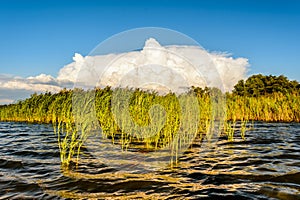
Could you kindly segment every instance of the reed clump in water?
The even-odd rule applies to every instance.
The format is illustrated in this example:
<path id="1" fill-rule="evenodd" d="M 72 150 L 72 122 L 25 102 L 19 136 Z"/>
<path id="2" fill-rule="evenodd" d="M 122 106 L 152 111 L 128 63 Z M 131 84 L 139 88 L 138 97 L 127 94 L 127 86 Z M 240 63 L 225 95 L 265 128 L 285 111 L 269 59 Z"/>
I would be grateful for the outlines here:
<path id="1" fill-rule="evenodd" d="M 159 95 L 154 92 L 144 91 L 137 89 L 122 89 L 118 88 L 114 90 L 108 87 L 103 89 L 97 89 L 89 91 L 84 91 L 80 89 L 70 90 L 64 90 L 57 94 L 52 95 L 49 93 L 37 95 L 35 94 L 30 98 L 13 105 L 5 106 L 1 107 L 1 120 L 6 120 L 53 123 L 54 131 L 57 136 L 61 162 L 64 167 L 68 167 L 72 160 L 78 161 L 81 149 L 89 133 L 101 127 L 103 133 L 107 138 L 111 138 L 113 144 L 120 144 L 123 150 L 137 148 L 143 151 L 154 151 L 161 148 L 170 148 L 171 159 L 177 160 L 178 154 L 183 145 L 188 145 L 194 137 L 198 135 L 209 138 L 213 130 L 214 122 L 213 118 L 218 120 L 219 111 L 216 113 L 212 106 L 214 102 L 211 98 L 209 92 L 194 93 L 178 95 L 171 93 L 164 95 Z M 15 111 L 10 113 L 11 108 Z M 197 91 L 201 91 L 198 87 Z M 24 112 L 26 109 L 28 113 Z"/>
<path id="2" fill-rule="evenodd" d="M 54 124 L 54 131 L 58 138 L 58 144 L 61 154 L 61 161 L 66 167 L 75 156 L 78 161 L 81 150 L 88 135 L 101 127 L 104 136 L 110 139 L 113 144 L 120 145 L 124 151 L 136 148 L 145 151 L 154 151 L 161 148 L 169 148 L 175 159 L 178 155 L 180 144 L 189 143 L 191 137 L 211 139 L 214 132 L 225 134 L 231 142 L 234 138 L 235 133 L 239 132 L 244 140 L 247 127 L 248 121 L 290 122 L 300 122 L 300 97 L 297 87 L 289 92 L 284 92 L 275 89 L 270 90 L 268 85 L 265 90 L 260 88 L 255 90 L 243 82 L 239 82 L 233 93 L 222 94 L 217 88 L 203 88 L 192 87 L 189 93 L 178 95 L 171 93 L 160 95 L 152 91 L 143 91 L 139 89 L 118 88 L 114 89 L 107 87 L 102 89 L 98 88 L 87 91 L 80 89 L 69 90 L 65 89 L 58 93 L 33 94 L 30 98 L 13 104 L 0 106 L 0 121 L 22 121 L 27 122 L 50 123 Z M 274 92 L 268 94 L 269 90 Z"/>

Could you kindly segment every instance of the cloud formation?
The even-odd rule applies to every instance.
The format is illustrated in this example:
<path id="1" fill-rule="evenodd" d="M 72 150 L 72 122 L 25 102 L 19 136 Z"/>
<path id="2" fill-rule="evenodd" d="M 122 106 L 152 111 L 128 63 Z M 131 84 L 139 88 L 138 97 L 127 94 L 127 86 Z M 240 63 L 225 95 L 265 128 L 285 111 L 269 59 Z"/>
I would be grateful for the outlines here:
<path id="1" fill-rule="evenodd" d="M 48 92 L 52 92 L 54 93 L 60 91 L 62 88 L 58 83 L 55 78 L 49 75 L 41 74 L 37 76 L 34 76 L 36 77 L 31 76 L 27 78 L 9 76 L 7 75 L 0 75 L 0 104 L 3 104 L 12 103 L 17 100 L 23 99 L 29 97 L 31 93 L 37 92 L 35 93 Z"/>
<path id="2" fill-rule="evenodd" d="M 181 86 L 217 87 L 221 88 L 225 91 L 230 91 L 239 80 L 245 78 L 248 65 L 248 59 L 244 58 L 239 58 L 235 59 L 228 54 L 220 53 L 211 53 L 197 46 L 182 46 L 177 45 L 169 46 L 161 46 L 155 39 L 151 38 L 146 41 L 142 50 L 123 53 L 94 56 L 88 56 L 84 57 L 75 53 L 74 61 L 60 70 L 58 80 L 63 81 L 76 82 L 76 86 L 85 86 L 89 87 L 109 85 L 113 87 L 139 87 L 150 82 L 155 82 L 168 87 L 176 92 Z"/>
<path id="3" fill-rule="evenodd" d="M 114 87 L 121 86 L 138 87 L 154 89 L 178 90 L 182 86 L 187 87 L 192 85 L 201 87 L 210 86 L 222 87 L 226 91 L 232 90 L 237 81 L 245 78 L 249 64 L 247 58 L 234 58 L 227 54 L 221 53 L 209 52 L 199 47 L 193 46 L 161 46 L 155 39 L 151 38 L 145 42 L 145 45 L 142 50 L 123 53 L 92 56 L 82 56 L 76 52 L 73 58 L 73 62 L 66 65 L 60 69 L 57 77 L 53 77 L 49 75 L 43 74 L 36 76 L 31 76 L 26 78 L 0 75 L 0 104 L 11 103 L 16 100 L 28 97 L 35 92 L 39 93 L 48 91 L 54 93 L 59 91 L 65 87 L 70 89 L 74 86 L 86 86 L 90 88 L 109 85 Z M 152 84 L 149 88 L 149 83 L 159 83 L 157 84 Z"/>

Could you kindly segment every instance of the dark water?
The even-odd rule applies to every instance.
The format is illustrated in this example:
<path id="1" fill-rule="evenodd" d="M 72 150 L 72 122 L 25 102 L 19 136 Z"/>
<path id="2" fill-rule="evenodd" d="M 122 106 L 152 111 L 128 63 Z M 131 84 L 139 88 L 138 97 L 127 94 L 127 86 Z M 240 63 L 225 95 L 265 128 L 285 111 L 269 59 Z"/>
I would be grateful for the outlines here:
<path id="1" fill-rule="evenodd" d="M 196 144 L 181 157 L 179 165 L 173 169 L 167 168 L 153 172 L 141 174 L 129 173 L 123 173 L 108 167 L 105 163 L 98 163 L 91 160 L 83 162 L 77 170 L 62 171 L 60 166 L 59 155 L 56 138 L 50 125 L 28 124 L 22 123 L 0 123 L 0 199 L 104 199 L 108 198 L 131 199 L 141 198 L 152 199 L 254 199 L 300 199 L 300 124 L 276 123 L 255 123 L 253 130 L 248 131 L 245 142 L 238 138 L 232 143 L 223 138 L 219 138 L 218 142 L 212 145 L 202 145 Z"/>

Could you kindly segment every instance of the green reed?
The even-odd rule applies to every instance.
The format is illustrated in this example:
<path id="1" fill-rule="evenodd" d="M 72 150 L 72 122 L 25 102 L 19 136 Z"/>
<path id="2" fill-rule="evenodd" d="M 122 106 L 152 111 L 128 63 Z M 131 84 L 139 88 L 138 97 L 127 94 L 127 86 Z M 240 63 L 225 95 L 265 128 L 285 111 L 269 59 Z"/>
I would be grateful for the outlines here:
<path id="1" fill-rule="evenodd" d="M 257 121 L 280 122 L 300 122 L 300 96 L 297 94 L 289 93 L 284 95 L 280 93 L 275 93 L 273 94 L 256 97 L 245 97 L 231 94 L 227 96 L 227 120 L 231 120 L 236 119 L 236 120 Z"/>
<path id="2" fill-rule="evenodd" d="M 78 163 L 82 148 L 89 134 L 101 129 L 104 136 L 110 139 L 113 144 L 120 145 L 124 151 L 132 149 L 139 149 L 143 151 L 154 151 L 164 148 L 169 149 L 172 161 L 176 161 L 182 149 L 189 145 L 191 140 L 196 137 L 209 140 L 221 134 L 226 135 L 229 141 L 234 141 L 235 133 L 239 132 L 242 139 L 245 139 L 249 121 L 269 121 L 274 122 L 281 121 L 292 122 L 290 121 L 300 122 L 300 97 L 296 94 L 287 94 L 275 93 L 267 96 L 247 97 L 230 94 L 222 94 L 218 89 L 211 89 L 191 88 L 189 93 L 178 95 L 171 93 L 160 95 L 152 91 L 144 91 L 137 89 L 119 88 L 113 89 L 107 87 L 102 89 L 98 88 L 87 91 L 81 89 L 63 90 L 56 94 L 47 93 L 38 95 L 34 94 L 28 99 L 13 104 L 0 106 L 0 121 L 17 121 L 47 123 L 52 123 L 58 139 L 58 145 L 60 152 L 60 158 L 63 165 L 68 167 L 72 160 Z"/>

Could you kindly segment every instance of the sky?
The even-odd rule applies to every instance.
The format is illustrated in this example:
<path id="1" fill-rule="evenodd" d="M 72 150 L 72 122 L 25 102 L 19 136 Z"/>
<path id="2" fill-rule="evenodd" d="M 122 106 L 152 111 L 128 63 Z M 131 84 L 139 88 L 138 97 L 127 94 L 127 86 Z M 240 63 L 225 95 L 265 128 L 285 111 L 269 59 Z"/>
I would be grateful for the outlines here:
<path id="1" fill-rule="evenodd" d="M 187 35 L 195 40 L 205 49 L 210 52 L 221 52 L 230 54 L 234 58 L 248 58 L 249 65 L 247 76 L 259 73 L 277 75 L 283 74 L 292 80 L 300 81 L 300 72 L 298 58 L 300 58 L 300 1 L 294 0 L 232 0 L 168 1 L 164 0 L 156 1 L 131 1 L 55 0 L 32 1 L 0 0 L 0 85 L 12 79 L 18 78 L 28 80 L 28 76 L 43 83 L 45 77 L 51 82 L 53 77 L 58 77 L 61 69 L 72 62 L 75 53 L 86 56 L 100 43 L 113 35 L 130 29 L 144 27 L 163 27 L 178 31 Z M 0 103 L 6 103 L 28 96 L 24 89 L 16 86 L 12 88 L 0 89 Z M 10 91 L 12 96 L 9 98 Z"/>

